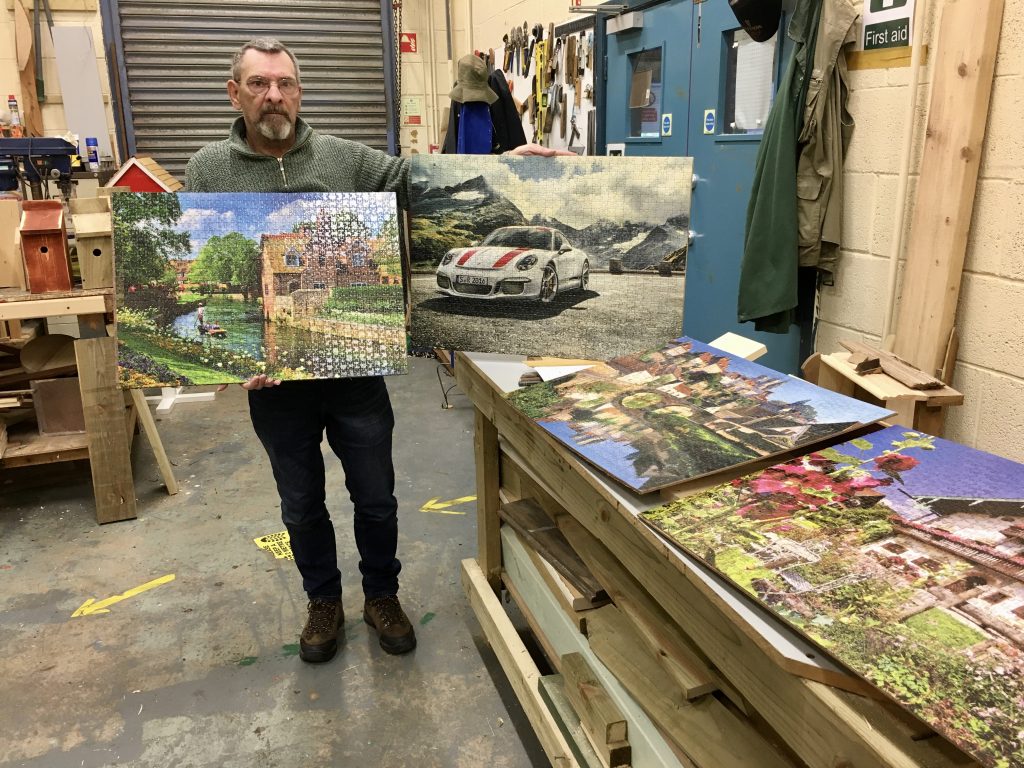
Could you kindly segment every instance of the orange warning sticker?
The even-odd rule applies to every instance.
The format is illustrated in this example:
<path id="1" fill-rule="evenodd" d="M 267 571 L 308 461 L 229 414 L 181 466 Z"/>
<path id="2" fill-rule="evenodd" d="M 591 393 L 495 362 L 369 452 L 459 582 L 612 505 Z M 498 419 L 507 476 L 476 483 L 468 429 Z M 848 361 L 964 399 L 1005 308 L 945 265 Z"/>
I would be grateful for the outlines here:
<path id="1" fill-rule="evenodd" d="M 261 550 L 269 552 L 277 559 L 282 559 L 295 560 L 290 545 L 290 538 L 287 531 L 281 531 L 283 532 L 270 534 L 254 539 L 254 541 Z"/>

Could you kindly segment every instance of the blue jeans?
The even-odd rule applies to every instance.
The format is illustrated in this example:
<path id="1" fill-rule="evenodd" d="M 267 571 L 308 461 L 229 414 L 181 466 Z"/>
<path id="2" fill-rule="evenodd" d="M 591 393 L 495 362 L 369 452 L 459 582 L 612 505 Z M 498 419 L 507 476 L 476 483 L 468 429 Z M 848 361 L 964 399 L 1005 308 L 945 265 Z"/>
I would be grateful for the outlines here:
<path id="1" fill-rule="evenodd" d="M 394 495 L 395 478 L 392 457 L 392 437 L 394 418 L 386 386 L 381 376 L 355 379 L 285 382 L 276 387 L 249 392 L 250 415 L 256 432 L 268 454 L 281 500 L 282 518 L 290 536 L 292 550 L 308 597 L 337 599 L 341 594 L 341 576 L 338 566 L 334 527 L 325 503 L 325 469 L 321 447 L 324 432 L 344 470 L 345 481 L 354 509 L 354 530 L 364 593 L 367 599 L 397 594 L 400 563 L 397 557 L 397 501 Z"/>

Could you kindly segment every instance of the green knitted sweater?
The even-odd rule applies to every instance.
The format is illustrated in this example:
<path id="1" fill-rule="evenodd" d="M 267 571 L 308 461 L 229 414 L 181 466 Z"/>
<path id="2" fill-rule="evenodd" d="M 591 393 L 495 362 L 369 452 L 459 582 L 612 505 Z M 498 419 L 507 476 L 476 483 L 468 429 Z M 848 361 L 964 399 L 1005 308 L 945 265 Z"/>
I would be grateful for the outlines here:
<path id="1" fill-rule="evenodd" d="M 280 159 L 254 152 L 245 141 L 245 121 L 240 117 L 233 123 L 230 138 L 204 146 L 190 159 L 186 171 L 185 190 L 194 192 L 396 192 L 400 208 L 407 208 L 409 178 L 408 161 L 351 141 L 316 132 L 302 118 L 296 119 L 296 144 Z"/>

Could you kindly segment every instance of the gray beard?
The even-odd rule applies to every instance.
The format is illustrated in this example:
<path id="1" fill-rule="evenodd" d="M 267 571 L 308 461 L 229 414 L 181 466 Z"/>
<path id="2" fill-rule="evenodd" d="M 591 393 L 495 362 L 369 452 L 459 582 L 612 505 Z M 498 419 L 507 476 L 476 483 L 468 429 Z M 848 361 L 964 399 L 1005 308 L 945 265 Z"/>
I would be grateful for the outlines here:
<path id="1" fill-rule="evenodd" d="M 288 138 L 292 132 L 292 123 L 286 120 L 283 122 L 275 124 L 264 118 L 257 123 L 256 127 L 260 134 L 266 139 L 272 141 L 282 141 Z"/>

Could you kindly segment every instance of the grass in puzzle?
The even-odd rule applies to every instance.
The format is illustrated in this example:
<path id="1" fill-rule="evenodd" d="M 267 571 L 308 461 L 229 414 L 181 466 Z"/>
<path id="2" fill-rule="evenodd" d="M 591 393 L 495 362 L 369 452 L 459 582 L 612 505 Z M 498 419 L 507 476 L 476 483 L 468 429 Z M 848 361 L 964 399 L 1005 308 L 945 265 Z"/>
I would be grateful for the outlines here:
<path id="1" fill-rule="evenodd" d="M 507 395 L 513 404 L 559 440 L 605 472 L 635 490 L 646 492 L 812 444 L 884 418 L 892 412 L 857 401 L 784 375 L 685 337 L 658 350 L 614 359 L 584 371 L 561 383 L 534 384 Z"/>
<path id="2" fill-rule="evenodd" d="M 599 358 L 643 350 L 677 336 L 681 327 L 685 262 L 689 238 L 692 158 L 568 158 L 449 156 L 417 156 L 412 159 L 411 248 L 412 343 L 415 348 Z"/>
<path id="3" fill-rule="evenodd" d="M 990 768 L 1024 767 L 1024 465 L 897 426 L 791 461 L 645 513 L 644 519 L 681 547 L 709 564 L 837 658 Z"/>
<path id="4" fill-rule="evenodd" d="M 284 380 L 398 374 L 406 372 L 405 316 L 395 197 L 391 194 L 269 194 L 123 193 L 113 196 L 113 209 L 120 381 L 123 387 L 172 386 L 239 382 L 261 373 Z"/>

